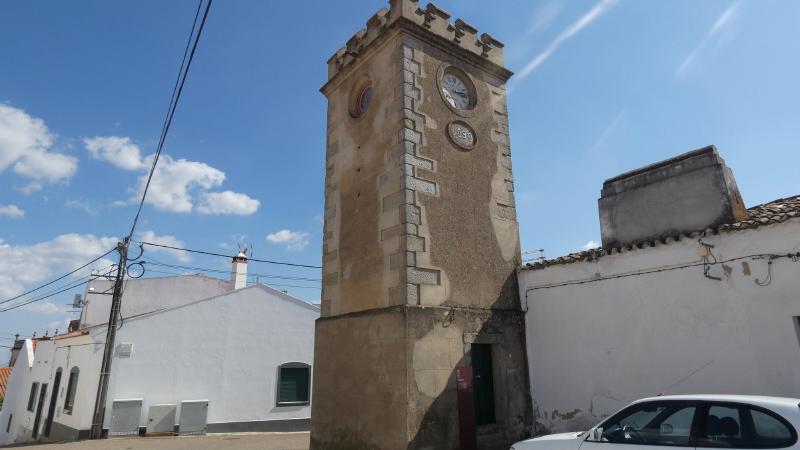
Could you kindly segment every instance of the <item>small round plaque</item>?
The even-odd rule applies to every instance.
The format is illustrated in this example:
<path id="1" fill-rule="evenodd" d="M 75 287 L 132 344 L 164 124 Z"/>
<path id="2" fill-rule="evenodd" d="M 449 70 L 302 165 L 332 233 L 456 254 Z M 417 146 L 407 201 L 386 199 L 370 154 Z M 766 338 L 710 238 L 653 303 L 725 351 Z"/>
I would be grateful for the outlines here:
<path id="1" fill-rule="evenodd" d="M 476 136 L 474 130 L 464 121 L 457 120 L 449 123 L 447 128 L 450 139 L 455 145 L 465 150 L 470 150 L 474 148 L 476 141 Z"/>

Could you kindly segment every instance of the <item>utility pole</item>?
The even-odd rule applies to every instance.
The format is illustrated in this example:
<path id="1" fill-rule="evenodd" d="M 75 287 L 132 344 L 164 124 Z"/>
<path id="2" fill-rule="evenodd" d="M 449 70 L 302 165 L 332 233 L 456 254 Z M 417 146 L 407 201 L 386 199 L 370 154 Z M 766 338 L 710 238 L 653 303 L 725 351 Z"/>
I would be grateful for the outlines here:
<path id="1" fill-rule="evenodd" d="M 117 249 L 119 253 L 119 260 L 117 274 L 115 280 L 105 343 L 102 364 L 93 415 L 90 437 L 94 439 L 102 438 L 103 424 L 106 407 L 106 400 L 113 356 L 113 352 L 118 320 L 120 314 L 123 282 L 125 276 L 127 261 L 127 252 L 130 241 L 130 238 L 125 238 L 124 241 L 117 244 Z"/>

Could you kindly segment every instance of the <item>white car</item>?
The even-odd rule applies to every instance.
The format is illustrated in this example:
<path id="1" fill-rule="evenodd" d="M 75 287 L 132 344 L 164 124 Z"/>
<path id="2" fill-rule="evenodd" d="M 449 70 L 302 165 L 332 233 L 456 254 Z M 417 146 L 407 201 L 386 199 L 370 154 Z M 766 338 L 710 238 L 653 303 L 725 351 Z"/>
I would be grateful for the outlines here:
<path id="1" fill-rule="evenodd" d="M 710 448 L 761 449 L 800 449 L 797 430 L 800 425 L 800 399 L 757 396 L 717 395 L 685 395 L 681 396 L 663 396 L 638 400 L 588 431 L 550 435 L 526 440 L 514 444 L 510 450 L 630 450 L 684 448 L 702 449 Z"/>

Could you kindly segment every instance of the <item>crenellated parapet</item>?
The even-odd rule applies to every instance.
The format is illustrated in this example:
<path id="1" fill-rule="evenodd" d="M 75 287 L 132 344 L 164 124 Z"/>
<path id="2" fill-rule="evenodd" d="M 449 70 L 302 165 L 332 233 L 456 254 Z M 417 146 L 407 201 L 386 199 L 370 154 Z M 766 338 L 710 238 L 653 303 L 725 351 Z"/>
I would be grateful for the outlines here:
<path id="1" fill-rule="evenodd" d="M 355 33 L 328 61 L 328 80 L 332 79 L 341 71 L 357 61 L 363 50 L 386 33 L 390 29 L 397 27 L 405 27 L 413 32 L 415 28 L 426 31 L 425 36 L 432 34 L 441 38 L 439 44 L 446 46 L 452 51 L 463 51 L 476 63 L 496 66 L 494 71 L 507 76 L 511 75 L 504 67 L 503 49 L 504 44 L 487 33 L 479 34 L 477 29 L 462 19 L 458 18 L 451 22 L 451 15 L 431 2 L 423 7 L 418 0 L 390 0 L 389 9 L 383 7 L 367 21 L 366 27 Z"/>

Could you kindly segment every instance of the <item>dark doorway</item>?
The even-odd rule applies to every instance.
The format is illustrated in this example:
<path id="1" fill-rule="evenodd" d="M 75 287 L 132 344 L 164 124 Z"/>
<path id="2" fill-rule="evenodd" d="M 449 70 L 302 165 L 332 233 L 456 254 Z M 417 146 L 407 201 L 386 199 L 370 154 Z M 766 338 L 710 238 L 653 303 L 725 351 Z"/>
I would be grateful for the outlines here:
<path id="1" fill-rule="evenodd" d="M 33 427 L 32 436 L 35 440 L 36 437 L 37 439 L 40 422 L 48 385 L 46 383 L 41 385 L 34 423 Z"/>
<path id="2" fill-rule="evenodd" d="M 475 402 L 475 414 L 476 426 L 492 424 L 496 423 L 493 377 L 492 354 L 490 344 L 472 344 L 471 349 L 471 358 L 473 370 L 473 383 Z"/>
<path id="3" fill-rule="evenodd" d="M 45 438 L 49 438 L 54 416 L 57 400 L 62 374 L 62 370 L 60 367 L 56 372 L 55 376 L 53 389 L 52 393 L 44 430 L 43 435 Z"/>

